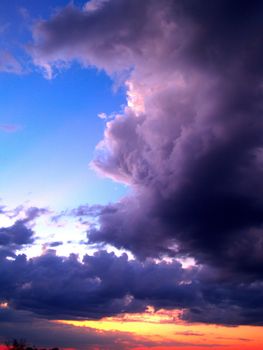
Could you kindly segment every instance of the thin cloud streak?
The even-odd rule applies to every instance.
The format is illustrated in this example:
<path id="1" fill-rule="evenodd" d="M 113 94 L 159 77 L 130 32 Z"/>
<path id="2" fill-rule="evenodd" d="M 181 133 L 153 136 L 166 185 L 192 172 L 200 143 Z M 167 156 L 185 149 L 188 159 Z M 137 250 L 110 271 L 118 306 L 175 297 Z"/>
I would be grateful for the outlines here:
<path id="1" fill-rule="evenodd" d="M 24 70 L 20 62 L 15 58 L 13 54 L 8 51 L 2 51 L 4 50 L 0 51 L 0 72 L 5 73 L 6 73 L 19 74 L 17 75 L 23 74 Z"/>
<path id="2" fill-rule="evenodd" d="M 20 125 L 12 124 L 0 124 L 0 131 L 6 132 L 8 133 L 12 133 L 16 132 L 21 129 L 21 126 Z"/>

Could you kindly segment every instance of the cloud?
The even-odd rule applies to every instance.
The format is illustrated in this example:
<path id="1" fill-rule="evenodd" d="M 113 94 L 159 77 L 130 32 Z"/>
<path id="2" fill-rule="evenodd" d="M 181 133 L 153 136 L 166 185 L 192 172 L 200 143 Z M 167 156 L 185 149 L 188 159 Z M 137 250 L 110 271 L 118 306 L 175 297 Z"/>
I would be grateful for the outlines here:
<path id="1" fill-rule="evenodd" d="M 84 318 L 97 319 L 106 316 L 110 316 L 125 312 L 143 312 L 149 303 L 159 300 L 160 306 L 167 301 L 166 288 L 174 290 L 174 304 L 180 306 L 184 306 L 192 302 L 193 296 L 191 290 L 194 286 L 180 286 L 179 281 L 184 280 L 188 273 L 180 268 L 180 264 L 176 262 L 171 266 L 164 263 L 159 265 L 153 262 L 144 265 L 135 261 L 128 261 L 127 256 L 116 257 L 113 253 L 98 252 L 93 256 L 86 255 L 82 263 L 77 260 L 76 256 L 72 255 L 68 258 L 58 257 L 50 250 L 45 255 L 28 260 L 23 256 L 19 256 L 14 260 L 3 259 L 1 274 L 3 281 L 10 281 L 5 283 L 6 293 L 2 291 L 2 299 L 7 301 L 15 308 L 30 311 L 49 318 L 70 319 Z M 170 282 L 170 275 L 171 271 L 176 276 L 178 281 Z M 159 286 L 160 279 L 157 284 L 156 276 L 160 277 L 165 286 Z M 152 286 L 151 295 L 147 292 L 150 284 Z M 13 285 L 17 286 L 13 290 Z"/>
<path id="2" fill-rule="evenodd" d="M 18 74 L 22 74 L 23 72 L 23 68 L 19 61 L 9 52 L 7 51 L 2 51 L 4 50 L 0 51 L 0 72 Z"/>
<path id="3" fill-rule="evenodd" d="M 23 221 L 24 223 L 35 222 L 33 221 L 43 215 L 50 213 L 50 211 L 46 208 L 31 207 L 24 209 L 25 213 L 25 218 L 24 216 Z"/>
<path id="4" fill-rule="evenodd" d="M 48 210 L 46 208 L 42 208 L 32 207 L 26 208 L 23 206 L 19 206 L 13 210 L 6 208 L 4 205 L 1 209 L 0 215 L 8 218 L 12 220 L 15 219 L 14 223 L 8 226 L 0 227 L 0 255 L 15 257 L 15 251 L 20 249 L 28 245 L 32 245 L 35 240 L 35 233 L 32 229 L 35 223 L 35 221 L 39 216 L 47 214 Z"/>
<path id="5" fill-rule="evenodd" d="M 103 6 L 105 2 L 110 1 L 108 0 L 93 0 L 89 1 L 85 4 L 84 9 L 89 12 L 90 11 L 94 11 L 98 10 Z"/>
<path id="6" fill-rule="evenodd" d="M 128 103 L 123 113 L 107 123 L 103 139 L 98 148 L 93 165 L 99 172 L 117 181 L 124 182 L 132 187 L 134 193 L 117 203 L 103 207 L 82 207 L 84 215 L 96 216 L 98 221 L 88 232 L 89 243 L 108 244 L 129 250 L 142 261 L 150 257 L 194 257 L 198 264 L 206 267 L 208 271 L 216 271 L 216 280 L 208 281 L 201 287 L 203 299 L 198 301 L 196 307 L 187 303 L 189 291 L 192 302 L 196 283 L 183 288 L 185 300 L 171 288 L 171 294 L 178 297 L 169 299 L 167 291 L 164 300 L 160 299 L 168 307 L 187 307 L 183 318 L 189 321 L 236 324 L 260 324 L 260 314 L 262 307 L 261 287 L 263 266 L 262 223 L 263 212 L 262 191 L 263 138 L 262 109 L 262 11 L 263 3 L 259 1 L 191 1 L 151 0 L 144 2 L 137 0 L 98 1 L 93 12 L 70 5 L 63 9 L 48 20 L 38 21 L 33 30 L 33 43 L 28 49 L 35 63 L 45 69 L 51 78 L 53 70 L 60 67 L 61 63 L 77 60 L 84 66 L 95 66 L 113 76 L 126 72 Z M 151 301 L 151 291 L 149 286 L 144 297 Z M 154 269 L 155 278 L 159 273 Z"/>
<path id="7" fill-rule="evenodd" d="M 0 228 L 0 245 L 3 246 L 8 246 L 13 245 L 13 244 L 17 246 L 27 244 L 29 244 L 33 242 L 33 231 L 25 226 L 23 222 L 19 220 L 14 223 L 16 224 L 9 227 L 4 227 Z"/>
<path id="8" fill-rule="evenodd" d="M 205 336 L 205 333 L 198 332 L 188 331 L 184 331 L 182 332 L 176 332 L 177 335 L 190 336 L 195 336 L 199 337 L 201 336 Z M 232 337 L 231 339 L 233 339 Z"/>
<path id="9" fill-rule="evenodd" d="M 20 126 L 13 124 L 0 124 L 0 130 L 5 132 L 12 133 L 18 131 L 20 128 Z"/>
<path id="10" fill-rule="evenodd" d="M 52 242 L 48 245 L 52 248 L 62 245 L 64 243 L 61 241 L 55 241 L 53 242 Z"/>
<path id="11" fill-rule="evenodd" d="M 108 118 L 106 114 L 102 112 L 103 113 L 99 113 L 98 116 L 98 118 L 103 119 L 107 119 Z"/>
<path id="12" fill-rule="evenodd" d="M 119 257 L 101 250 L 93 255 L 87 255 L 80 262 L 74 254 L 69 257 L 56 256 L 54 251 L 47 251 L 44 255 L 29 259 L 24 255 L 19 255 L 10 260 L 0 255 L 0 281 L 1 285 L 0 296 L 0 301 L 8 304 L 11 310 L 19 310 L 33 313 L 37 317 L 52 320 L 58 319 L 71 320 L 95 319 L 127 313 L 136 313 L 143 312 L 151 305 L 155 310 L 166 309 L 171 310 L 175 309 L 180 310 L 180 318 L 185 321 L 193 322 L 216 323 L 226 325 L 236 325 L 241 324 L 262 325 L 262 283 L 249 282 L 240 284 L 239 280 L 219 279 L 220 271 L 210 271 L 206 268 L 196 267 L 184 270 L 178 261 L 166 262 L 128 260 L 126 253 Z M 9 310 L 5 308 L 1 312 Z"/>

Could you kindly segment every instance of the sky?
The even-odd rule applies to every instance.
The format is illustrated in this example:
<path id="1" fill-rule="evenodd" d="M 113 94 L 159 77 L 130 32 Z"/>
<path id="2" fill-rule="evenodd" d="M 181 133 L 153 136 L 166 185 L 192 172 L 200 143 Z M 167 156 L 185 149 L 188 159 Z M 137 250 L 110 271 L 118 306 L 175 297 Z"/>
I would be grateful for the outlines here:
<path id="1" fill-rule="evenodd" d="M 174 349 L 195 350 L 207 349 L 260 350 L 263 343 L 263 196 L 262 189 L 263 167 L 263 84 L 262 56 L 263 52 L 263 1 L 193 0 L 81 0 L 77 1 L 55 0 L 1 0 L 0 8 L 0 350 L 5 349 L 4 343 L 12 338 L 22 339 L 38 347 L 58 347 L 65 350 L 170 350 Z"/>

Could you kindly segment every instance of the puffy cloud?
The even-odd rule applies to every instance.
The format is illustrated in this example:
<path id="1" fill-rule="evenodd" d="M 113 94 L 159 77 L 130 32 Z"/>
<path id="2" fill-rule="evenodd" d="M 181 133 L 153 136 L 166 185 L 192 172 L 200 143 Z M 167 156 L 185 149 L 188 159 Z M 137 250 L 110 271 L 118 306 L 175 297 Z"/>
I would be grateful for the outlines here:
<path id="1" fill-rule="evenodd" d="M 180 286 L 179 282 L 187 278 L 188 272 L 181 269 L 180 264 L 176 262 L 171 265 L 151 262 L 144 264 L 133 261 L 128 261 L 127 256 L 116 257 L 113 253 L 99 252 L 92 256 L 86 255 L 82 263 L 73 255 L 68 258 L 59 257 L 50 251 L 45 255 L 27 261 L 25 256 L 19 256 L 13 261 L 3 259 L 1 278 L 5 286 L 6 291 L 2 291 L 2 299 L 7 301 L 16 308 L 32 311 L 50 318 L 76 318 L 81 317 L 95 319 L 105 316 L 109 316 L 124 312 L 136 312 L 143 311 L 152 300 L 153 304 L 155 298 L 165 303 L 166 297 L 166 286 L 175 291 L 174 298 L 175 305 L 184 305 L 192 302 L 192 295 L 186 296 L 193 293 L 184 293 L 189 287 Z M 170 274 L 174 274 L 174 282 L 170 282 Z M 151 295 L 147 293 L 151 284 Z M 165 286 L 160 285 L 160 278 Z M 159 276 L 158 283 L 155 276 Z"/>
<path id="2" fill-rule="evenodd" d="M 0 230 L 0 245 L 3 246 L 9 246 L 13 244 L 17 246 L 32 243 L 33 241 L 33 231 L 25 226 L 23 222 L 19 220 L 17 221 L 16 221 L 14 225 L 4 228 L 3 226 Z"/>
<path id="3" fill-rule="evenodd" d="M 49 20 L 36 22 L 33 32 L 34 42 L 29 49 L 35 63 L 45 68 L 51 77 L 54 67 L 60 67 L 62 63 L 77 60 L 86 66 L 93 65 L 113 75 L 127 73 L 128 104 L 123 113 L 107 123 L 103 141 L 99 145 L 93 166 L 105 175 L 132 186 L 134 194 L 106 207 L 82 207 L 77 215 L 98 216 L 98 224 L 92 226 L 88 233 L 89 243 L 103 243 L 130 250 L 139 258 L 170 256 L 194 256 L 198 263 L 219 269 L 213 284 L 206 280 L 207 289 L 202 289 L 203 300 L 198 299 L 197 306 L 190 306 L 186 301 L 184 318 L 189 320 L 235 324 L 240 323 L 257 324 L 260 320 L 258 311 L 262 309 L 261 288 L 263 267 L 262 224 L 263 211 L 262 192 L 263 137 L 262 110 L 262 1 L 169 1 L 110 0 L 93 2 L 93 9 L 79 9 L 71 4 Z M 184 307 L 184 302 L 170 300 L 165 293 L 166 307 Z M 195 284 L 191 283 L 183 292 L 187 300 L 188 292 L 195 294 Z M 178 290 L 171 289 L 171 295 L 177 295 Z M 149 287 L 146 294 L 149 301 L 151 293 Z M 252 293 L 257 301 L 252 303 Z"/>
<path id="4" fill-rule="evenodd" d="M 86 9 L 82 10 L 72 5 L 68 6 L 49 21 L 38 21 L 33 30 L 33 34 L 35 43 L 29 49 L 33 57 L 35 63 L 41 65 L 51 73 L 51 66 L 54 62 L 58 63 L 67 61 L 73 59 L 77 59 L 81 61 L 85 64 L 95 65 L 106 69 L 110 72 L 120 71 L 122 69 L 129 69 L 133 62 L 134 51 L 138 49 L 138 56 L 144 55 L 140 47 L 144 44 L 145 36 L 150 34 L 161 35 L 159 26 L 155 26 L 160 18 L 158 11 L 154 11 L 153 6 L 157 6 L 155 1 L 151 1 L 147 4 L 129 0 L 125 2 L 119 0 L 115 1 L 94 1 L 87 4 Z M 100 4 L 96 11 L 87 11 L 87 7 L 90 7 L 96 4 Z M 159 9 L 164 4 L 164 0 L 160 2 Z M 153 47 L 157 42 L 154 41 L 151 46 Z M 128 43 L 132 46 L 130 49 Z"/>
<path id="5" fill-rule="evenodd" d="M 196 267 L 184 270 L 178 261 L 166 262 L 158 262 L 151 260 L 140 262 L 133 260 L 128 260 L 125 254 L 119 257 L 105 251 L 96 252 L 95 255 L 86 255 L 81 263 L 74 255 L 67 257 L 57 256 L 50 250 L 45 255 L 27 260 L 24 255 L 20 255 L 11 260 L 1 257 L 0 274 L 1 289 L 0 294 L 0 300 L 8 304 L 9 308 L 0 310 L 3 315 L 8 315 L 13 309 L 32 313 L 37 317 L 49 319 L 94 319 L 126 313 L 136 313 L 145 311 L 149 305 L 156 309 L 181 309 L 181 319 L 193 322 L 204 322 L 230 325 L 247 324 L 262 325 L 262 282 L 252 282 L 242 283 L 236 278 L 230 279 L 220 277 L 220 271 L 213 271 L 206 268 Z"/>
<path id="6" fill-rule="evenodd" d="M 5 227 L 0 227 L 0 255 L 8 256 L 14 256 L 15 251 L 27 245 L 33 244 L 35 239 L 34 234 L 35 234 L 32 228 L 36 219 L 40 216 L 45 214 L 49 211 L 45 208 L 40 208 L 34 207 L 24 208 L 22 205 L 14 209 L 15 210 L 7 209 L 4 205 L 1 209 L 0 214 L 1 215 L 10 219 L 16 219 L 13 224 Z"/>

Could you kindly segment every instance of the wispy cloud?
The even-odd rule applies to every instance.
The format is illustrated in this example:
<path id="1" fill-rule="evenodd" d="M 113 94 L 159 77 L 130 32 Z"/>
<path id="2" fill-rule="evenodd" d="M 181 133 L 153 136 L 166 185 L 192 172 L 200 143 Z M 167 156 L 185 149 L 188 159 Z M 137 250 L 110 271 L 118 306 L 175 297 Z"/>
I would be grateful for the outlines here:
<path id="1" fill-rule="evenodd" d="M 21 126 L 16 124 L 0 124 L 0 131 L 7 132 L 7 133 L 11 133 L 16 132 L 21 129 Z"/>
<path id="2" fill-rule="evenodd" d="M 24 71 L 22 66 L 20 62 L 15 58 L 13 54 L 8 51 L 0 51 L 0 72 L 18 74 L 22 74 Z"/>

